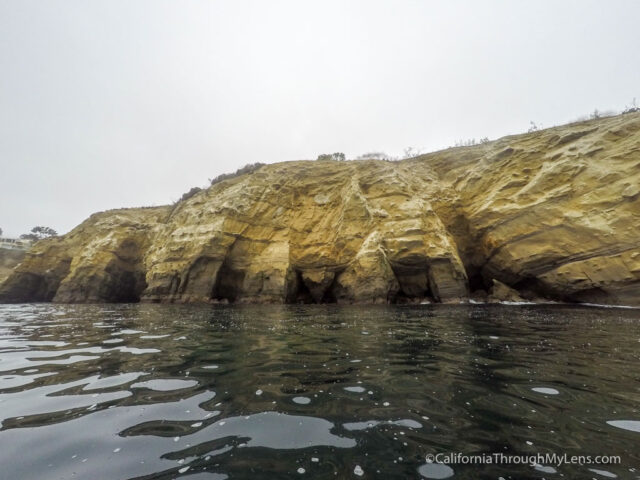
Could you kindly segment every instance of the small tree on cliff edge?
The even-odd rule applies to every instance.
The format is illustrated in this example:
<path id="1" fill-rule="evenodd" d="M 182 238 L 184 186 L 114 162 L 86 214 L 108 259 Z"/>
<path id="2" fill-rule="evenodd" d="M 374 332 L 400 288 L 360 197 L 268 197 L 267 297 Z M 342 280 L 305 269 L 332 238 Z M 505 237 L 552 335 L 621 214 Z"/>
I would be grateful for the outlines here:
<path id="1" fill-rule="evenodd" d="M 40 240 L 46 238 L 53 237 L 57 236 L 57 232 L 53 229 L 49 227 L 43 226 L 36 226 L 27 234 L 23 234 L 19 237 L 22 239 L 35 241 Z"/>

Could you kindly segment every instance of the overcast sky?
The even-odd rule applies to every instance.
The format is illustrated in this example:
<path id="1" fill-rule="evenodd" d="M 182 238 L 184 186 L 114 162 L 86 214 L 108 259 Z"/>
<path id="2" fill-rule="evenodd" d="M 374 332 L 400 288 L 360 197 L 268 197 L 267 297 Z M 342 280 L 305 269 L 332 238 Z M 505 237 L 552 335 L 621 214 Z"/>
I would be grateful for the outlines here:
<path id="1" fill-rule="evenodd" d="M 526 131 L 531 120 L 546 126 L 567 122 L 596 109 L 620 109 L 640 95 L 640 1 L 478 1 L 230 1 L 52 1 L 0 0 L 0 224 L 5 236 L 16 236 L 36 225 L 48 225 L 64 233 L 97 210 L 169 203 L 193 186 L 205 186 L 207 179 L 249 163 L 316 158 L 319 153 L 341 151 L 351 158 L 372 150 L 398 155 L 408 146 L 430 151 L 453 145 L 459 139 L 501 136 Z"/>

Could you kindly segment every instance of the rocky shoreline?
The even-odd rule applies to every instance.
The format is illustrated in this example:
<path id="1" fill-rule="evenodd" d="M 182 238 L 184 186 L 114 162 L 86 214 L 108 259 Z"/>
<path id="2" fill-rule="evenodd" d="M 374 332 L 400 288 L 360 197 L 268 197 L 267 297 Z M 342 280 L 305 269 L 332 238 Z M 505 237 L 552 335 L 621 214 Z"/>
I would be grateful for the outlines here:
<path id="1" fill-rule="evenodd" d="M 171 206 L 114 210 L 94 214 L 68 234 L 38 242 L 0 287 L 0 302 L 52 301 L 66 303 L 124 302 L 325 303 L 388 303 L 457 302 L 464 299 L 522 301 L 544 298 L 558 301 L 640 305 L 640 114 L 634 113 L 551 128 L 470 147 L 453 148 L 397 162 L 374 161 L 300 161 L 266 165 L 247 174 L 223 180 Z"/>

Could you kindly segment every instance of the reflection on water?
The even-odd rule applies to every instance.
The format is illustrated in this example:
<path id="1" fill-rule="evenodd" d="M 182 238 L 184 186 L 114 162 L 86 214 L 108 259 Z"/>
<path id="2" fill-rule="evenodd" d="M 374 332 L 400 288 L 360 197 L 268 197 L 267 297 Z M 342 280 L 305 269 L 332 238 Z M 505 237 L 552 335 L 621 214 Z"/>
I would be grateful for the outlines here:
<path id="1" fill-rule="evenodd" d="M 171 479 L 278 478 L 556 478 L 640 478 L 640 353 L 640 311 L 560 306 L 396 306 L 380 307 L 296 306 L 179 306 L 149 305 L 87 306 L 37 305 L 0 305 L 0 456 L 3 478 Z M 573 455 L 620 455 L 619 465 L 445 465 L 426 462 L 427 454 L 458 452 L 468 455 L 499 452 L 510 455 L 549 453 Z"/>

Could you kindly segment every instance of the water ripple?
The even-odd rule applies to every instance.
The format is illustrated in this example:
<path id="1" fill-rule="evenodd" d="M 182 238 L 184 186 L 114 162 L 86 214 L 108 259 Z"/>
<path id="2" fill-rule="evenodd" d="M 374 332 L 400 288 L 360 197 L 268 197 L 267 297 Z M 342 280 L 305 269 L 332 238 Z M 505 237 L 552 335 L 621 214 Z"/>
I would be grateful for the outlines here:
<path id="1" fill-rule="evenodd" d="M 570 479 L 597 476 L 625 478 L 640 460 L 636 446 L 640 429 L 640 382 L 634 367 L 640 359 L 640 312 L 633 310 L 548 306 L 408 306 L 404 307 L 270 306 L 205 307 L 158 305 L 105 305 L 0 305 L 0 456 L 6 478 L 259 478 L 493 478 L 536 478 L 558 474 Z M 602 466 L 554 465 L 443 465 L 424 462 L 426 455 L 441 452 L 531 454 L 549 452 L 583 455 L 620 455 L 623 464 Z"/>

